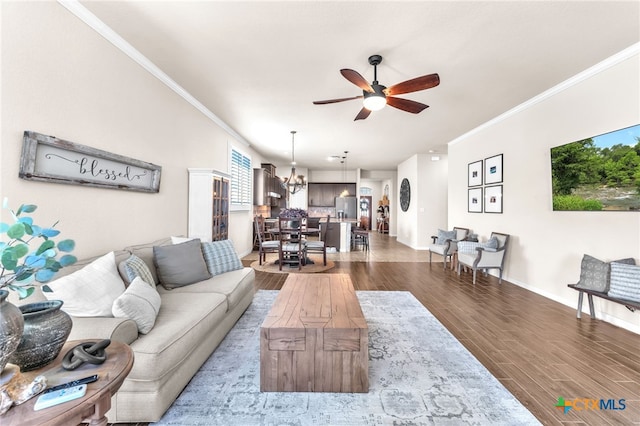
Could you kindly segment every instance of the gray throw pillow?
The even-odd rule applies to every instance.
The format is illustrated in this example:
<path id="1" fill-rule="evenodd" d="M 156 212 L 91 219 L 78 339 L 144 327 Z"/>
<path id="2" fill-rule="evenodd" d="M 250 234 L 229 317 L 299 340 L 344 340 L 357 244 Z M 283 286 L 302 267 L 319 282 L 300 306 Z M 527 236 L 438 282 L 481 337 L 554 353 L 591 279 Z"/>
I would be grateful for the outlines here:
<path id="1" fill-rule="evenodd" d="M 582 288 L 606 293 L 609 291 L 610 283 L 610 263 L 595 258 L 586 254 L 583 257 L 581 265 L 580 279 L 577 286 Z M 615 262 L 634 265 L 636 261 L 632 258 L 616 260 Z"/>
<path id="2" fill-rule="evenodd" d="M 170 289 L 196 283 L 211 278 L 210 274 L 205 263 L 201 247 L 201 240 L 195 239 L 179 244 L 153 247 L 154 257 L 154 262 L 156 266 L 160 283 L 166 288 Z"/>
<path id="3" fill-rule="evenodd" d="M 222 240 L 220 241 L 206 242 L 202 244 L 202 249 L 208 270 L 212 275 L 219 275 L 223 273 L 235 270 L 242 269 L 243 265 L 238 256 L 231 240 Z"/>
<path id="4" fill-rule="evenodd" d="M 490 249 L 498 249 L 499 243 L 498 239 L 495 236 L 491 238 L 486 242 L 482 244 L 482 247 Z"/>
<path id="5" fill-rule="evenodd" d="M 439 245 L 443 245 L 447 242 L 445 241 L 449 239 L 455 240 L 457 235 L 457 233 L 455 230 L 451 231 L 446 231 L 439 229 L 438 231 L 437 240 L 437 244 Z"/>
<path id="6" fill-rule="evenodd" d="M 636 302 L 640 302 L 640 266 L 620 263 L 616 261 L 611 263 L 611 273 L 610 288 L 608 296 Z"/>

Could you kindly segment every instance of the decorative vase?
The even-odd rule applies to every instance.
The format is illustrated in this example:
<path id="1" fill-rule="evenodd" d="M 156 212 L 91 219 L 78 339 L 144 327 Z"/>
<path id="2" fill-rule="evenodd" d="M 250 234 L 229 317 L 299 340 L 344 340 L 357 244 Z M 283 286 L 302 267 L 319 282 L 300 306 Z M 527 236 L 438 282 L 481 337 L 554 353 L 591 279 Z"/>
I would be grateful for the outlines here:
<path id="1" fill-rule="evenodd" d="M 2 372 L 11 355 L 17 348 L 21 340 L 24 327 L 23 317 L 20 309 L 6 300 L 9 294 L 7 290 L 0 290 L 0 372 Z"/>
<path id="2" fill-rule="evenodd" d="M 19 345 L 8 361 L 19 366 L 23 372 L 40 368 L 52 362 L 59 354 L 70 333 L 72 326 L 72 321 L 69 315 L 60 309 L 63 304 L 60 300 L 49 301 L 27 304 L 20 307 L 24 321 L 24 331 Z"/>

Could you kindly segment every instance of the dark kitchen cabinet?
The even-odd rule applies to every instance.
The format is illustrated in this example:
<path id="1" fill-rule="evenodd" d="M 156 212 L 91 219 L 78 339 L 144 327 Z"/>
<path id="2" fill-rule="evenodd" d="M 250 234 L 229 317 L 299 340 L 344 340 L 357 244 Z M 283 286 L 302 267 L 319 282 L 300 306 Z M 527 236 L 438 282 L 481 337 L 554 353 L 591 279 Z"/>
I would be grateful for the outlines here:
<path id="1" fill-rule="evenodd" d="M 356 185 L 352 183 L 308 183 L 308 205 L 311 207 L 335 207 L 335 198 L 339 196 L 343 192 L 345 188 L 348 190 L 350 195 L 355 195 Z"/>

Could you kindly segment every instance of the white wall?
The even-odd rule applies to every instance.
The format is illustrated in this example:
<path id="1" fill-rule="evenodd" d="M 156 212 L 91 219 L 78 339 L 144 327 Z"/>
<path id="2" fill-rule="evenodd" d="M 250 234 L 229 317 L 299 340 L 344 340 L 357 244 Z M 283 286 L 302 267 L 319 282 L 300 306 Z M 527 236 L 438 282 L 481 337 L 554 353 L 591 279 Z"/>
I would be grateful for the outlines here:
<path id="1" fill-rule="evenodd" d="M 431 242 L 430 236 L 435 234 L 439 228 L 447 229 L 447 178 L 448 164 L 447 157 L 440 155 L 440 161 L 431 161 L 431 155 L 417 154 L 402 163 L 398 166 L 397 187 L 395 202 L 398 219 L 397 226 L 397 237 L 399 242 L 418 250 L 426 250 Z M 407 211 L 403 212 L 400 206 L 400 187 L 404 178 L 409 179 L 411 191 L 410 203 Z"/>
<path id="2" fill-rule="evenodd" d="M 595 74 L 554 94 L 545 97 L 535 104 L 512 113 L 449 145 L 449 224 L 470 227 L 485 239 L 493 230 L 511 234 L 511 243 L 506 263 L 505 279 L 573 307 L 577 301 L 577 292 L 567 288 L 565 284 L 578 282 L 582 255 L 587 253 L 603 260 L 611 260 L 626 257 L 640 258 L 640 215 L 636 212 L 553 212 L 551 203 L 550 148 L 640 123 L 640 63 L 636 48 L 633 56 Z M 467 164 L 497 154 L 504 154 L 503 214 L 467 214 Z M 640 320 L 637 313 L 632 313 L 620 305 L 597 299 L 595 303 L 598 317 L 640 333 Z"/>
<path id="3" fill-rule="evenodd" d="M 130 244 L 146 242 L 169 235 L 187 235 L 187 209 L 188 167 L 204 167 L 228 172 L 228 152 L 230 144 L 237 144 L 253 157 L 254 165 L 263 161 L 253 150 L 234 140 L 219 127 L 56 2 L 1 2 L 2 57 L 2 113 L 0 172 L 0 195 L 7 196 L 13 208 L 24 202 L 37 204 L 36 221 L 49 225 L 58 219 L 62 236 L 76 240 L 75 254 L 79 257 L 91 256 Z M 155 194 L 28 181 L 17 178 L 23 130 L 31 130 L 162 166 L 160 193 Z M 251 211 L 231 213 L 230 236 L 241 254 L 251 248 Z"/>

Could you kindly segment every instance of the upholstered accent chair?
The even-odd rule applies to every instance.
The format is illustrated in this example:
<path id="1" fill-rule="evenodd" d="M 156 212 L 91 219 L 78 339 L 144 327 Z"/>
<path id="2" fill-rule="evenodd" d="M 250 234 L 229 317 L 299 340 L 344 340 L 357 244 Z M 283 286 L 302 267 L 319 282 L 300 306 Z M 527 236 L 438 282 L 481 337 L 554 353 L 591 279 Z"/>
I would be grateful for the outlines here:
<path id="1" fill-rule="evenodd" d="M 265 233 L 264 218 L 261 216 L 254 216 L 255 237 L 257 240 L 258 249 L 259 253 L 259 264 L 262 265 L 263 261 L 266 261 L 266 253 L 279 253 L 280 249 L 280 241 L 274 240 L 269 240 L 265 237 Z"/>
<path id="2" fill-rule="evenodd" d="M 320 226 L 320 233 L 319 240 L 314 240 L 306 239 L 306 252 L 308 253 L 312 252 L 323 253 L 323 262 L 325 266 L 327 265 L 326 250 L 326 246 L 325 242 L 326 238 L 327 226 Z M 327 223 L 331 222 L 330 221 L 330 215 L 327 216 Z M 311 222 L 308 223 L 311 224 Z"/>
<path id="3" fill-rule="evenodd" d="M 466 239 L 469 234 L 469 228 L 455 227 L 454 226 L 453 231 L 445 231 L 439 230 L 437 235 L 431 236 L 432 240 L 432 244 L 429 247 L 429 262 L 432 263 L 432 254 L 435 253 L 443 257 L 444 270 L 447 268 L 447 260 L 451 261 L 454 253 L 457 251 L 457 243 Z"/>
<path id="4" fill-rule="evenodd" d="M 458 245 L 458 262 L 457 273 L 460 275 L 462 267 L 467 267 L 471 269 L 473 273 L 473 283 L 475 286 L 477 271 L 480 270 L 486 275 L 489 269 L 499 269 L 499 283 L 501 283 L 506 253 L 510 236 L 504 233 L 492 232 L 488 241 L 484 243 L 468 242 L 460 242 Z"/>

